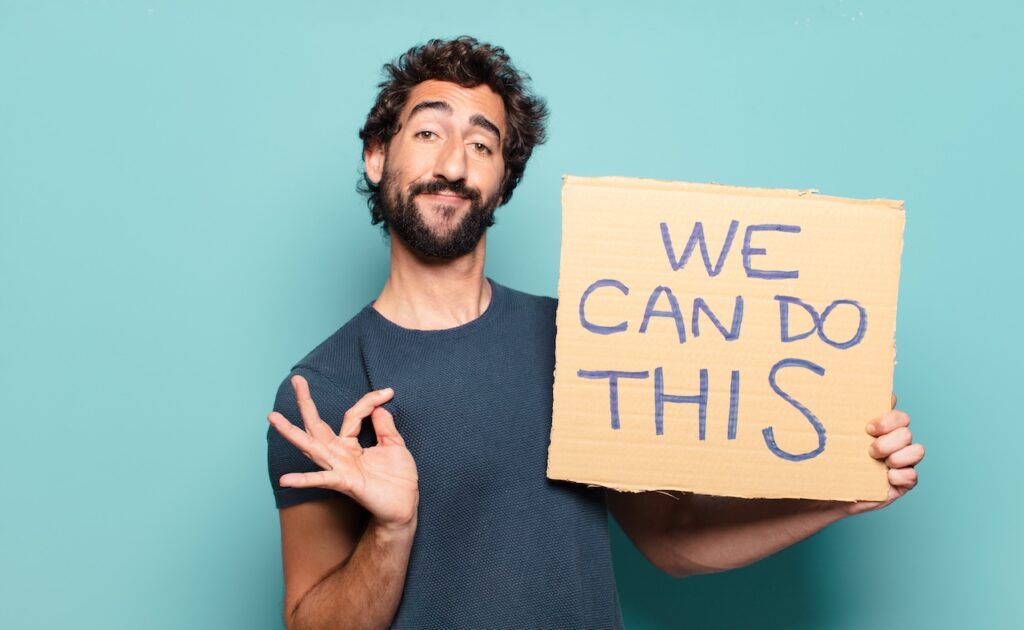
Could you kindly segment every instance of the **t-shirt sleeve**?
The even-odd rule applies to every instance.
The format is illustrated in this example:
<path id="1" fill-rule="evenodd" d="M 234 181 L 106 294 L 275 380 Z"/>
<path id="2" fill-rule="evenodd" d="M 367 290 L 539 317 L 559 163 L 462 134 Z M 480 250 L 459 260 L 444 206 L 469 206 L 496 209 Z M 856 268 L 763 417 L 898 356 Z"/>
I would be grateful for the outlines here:
<path id="1" fill-rule="evenodd" d="M 290 380 L 296 374 L 303 376 L 308 382 L 311 396 L 322 419 L 337 433 L 346 411 L 365 394 L 346 391 L 315 370 L 297 367 L 279 386 L 273 408 L 296 426 L 303 428 L 303 423 Z M 267 436 L 268 469 L 277 508 L 282 508 L 308 501 L 340 496 L 335 491 L 317 488 L 281 488 L 279 481 L 282 475 L 289 473 L 315 472 L 321 468 L 279 434 L 273 426 L 269 426 Z M 359 440 L 367 447 L 366 432 L 371 423 L 365 422 Z"/>

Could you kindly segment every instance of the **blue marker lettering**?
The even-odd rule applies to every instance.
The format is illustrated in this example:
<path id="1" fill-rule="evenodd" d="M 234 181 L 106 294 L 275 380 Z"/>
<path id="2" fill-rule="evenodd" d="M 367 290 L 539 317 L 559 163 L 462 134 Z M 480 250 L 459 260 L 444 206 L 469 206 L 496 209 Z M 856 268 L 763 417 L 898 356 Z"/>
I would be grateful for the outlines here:
<path id="1" fill-rule="evenodd" d="M 638 372 L 616 371 L 591 371 L 582 369 L 577 372 L 579 377 L 589 379 L 609 379 L 611 429 L 618 430 L 620 426 L 618 398 L 618 378 L 647 379 L 650 373 L 646 371 Z"/>
<path id="2" fill-rule="evenodd" d="M 805 406 L 785 392 L 779 387 L 776 381 L 777 372 L 781 369 L 787 367 L 801 367 L 811 371 L 820 376 L 824 376 L 825 370 L 821 366 L 809 361 L 793 358 L 779 360 L 770 370 L 769 381 L 771 388 L 781 397 L 797 409 L 807 420 L 816 432 L 818 439 L 818 447 L 805 453 L 794 454 L 784 450 L 776 443 L 772 426 L 762 430 L 762 434 L 768 449 L 777 456 L 788 461 L 800 461 L 816 457 L 824 451 L 826 440 L 825 428 L 813 413 Z"/>
<path id="3" fill-rule="evenodd" d="M 639 332 L 645 334 L 651 317 L 669 317 L 673 318 L 677 330 L 678 338 L 680 343 L 685 343 L 686 339 L 685 327 L 685 323 L 679 307 L 678 302 L 670 288 L 663 286 L 658 286 L 652 292 L 648 301 L 640 328 Z M 658 298 L 663 292 L 668 298 L 671 311 L 654 310 Z"/>
<path id="4" fill-rule="evenodd" d="M 677 259 L 675 255 L 672 241 L 667 224 L 663 222 L 660 225 L 663 243 L 668 259 L 673 271 L 677 271 L 685 266 L 693 252 L 695 246 L 699 245 L 704 264 L 709 276 L 714 277 L 720 273 L 739 224 L 737 220 L 732 220 L 724 242 L 716 263 L 712 265 L 703 229 L 702 222 L 696 222 L 689 238 L 680 257 Z"/>
<path id="5" fill-rule="evenodd" d="M 700 369 L 700 394 L 688 396 L 669 394 L 664 394 L 664 379 L 662 367 L 655 367 L 655 425 L 656 435 L 664 435 L 664 403 L 690 403 L 699 405 L 699 425 L 698 434 L 701 441 L 705 440 L 706 434 L 706 420 L 708 393 L 708 371 L 704 368 Z"/>
<path id="6" fill-rule="evenodd" d="M 765 255 L 767 251 L 763 248 L 755 248 L 751 246 L 751 240 L 754 232 L 761 231 L 769 231 L 791 233 L 800 233 L 801 227 L 792 225 L 764 224 L 752 225 L 747 227 L 742 251 L 743 265 L 747 276 L 751 278 L 772 279 L 799 278 L 799 271 L 794 271 L 767 270 L 755 269 L 751 266 L 751 257 L 757 255 Z"/>
<path id="7" fill-rule="evenodd" d="M 699 297 L 694 300 L 692 314 L 692 331 L 695 338 L 700 336 L 699 321 L 699 313 L 703 311 L 723 336 L 726 341 L 733 341 L 739 338 L 741 324 L 743 316 L 744 302 L 742 296 L 736 296 L 735 301 L 734 310 L 731 328 L 727 330 L 711 310 L 704 300 L 705 299 Z"/>
<path id="8" fill-rule="evenodd" d="M 591 284 L 584 292 L 581 297 L 579 305 L 579 319 L 582 326 L 587 330 L 594 333 L 604 335 L 608 335 L 626 331 L 628 326 L 626 321 L 610 326 L 599 325 L 591 322 L 586 318 L 585 311 L 585 306 L 588 299 L 593 292 L 602 287 L 613 287 L 617 289 L 625 295 L 629 295 L 629 288 L 617 280 L 613 279 L 599 279 Z"/>

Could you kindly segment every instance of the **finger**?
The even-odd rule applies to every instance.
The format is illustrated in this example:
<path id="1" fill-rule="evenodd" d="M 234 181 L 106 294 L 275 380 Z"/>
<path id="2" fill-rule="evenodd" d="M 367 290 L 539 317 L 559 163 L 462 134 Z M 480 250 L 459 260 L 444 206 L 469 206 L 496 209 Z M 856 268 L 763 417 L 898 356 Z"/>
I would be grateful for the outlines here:
<path id="1" fill-rule="evenodd" d="M 897 468 L 888 470 L 888 479 L 891 486 L 908 490 L 916 486 L 918 481 L 917 471 L 912 468 Z"/>
<path id="2" fill-rule="evenodd" d="M 282 415 L 275 411 L 268 414 L 268 420 L 283 437 L 303 453 L 307 457 L 322 468 L 331 468 L 329 461 L 329 453 L 324 444 L 316 441 L 305 431 L 294 425 Z"/>
<path id="3" fill-rule="evenodd" d="M 879 437 L 873 441 L 869 447 L 869 454 L 876 459 L 883 459 L 888 457 L 897 451 L 912 443 L 912 435 L 910 429 L 904 426 L 898 428 Z"/>
<path id="4" fill-rule="evenodd" d="M 293 375 L 291 381 L 304 426 L 309 433 L 316 438 L 325 442 L 335 438 L 334 432 L 320 417 L 315 404 L 311 396 L 308 384 L 305 378 L 299 375 Z"/>
<path id="5" fill-rule="evenodd" d="M 394 392 L 392 388 L 386 388 L 369 392 L 353 405 L 345 414 L 339 434 L 340 437 L 357 437 L 359 432 L 363 419 L 370 415 L 376 407 L 385 403 L 393 397 Z"/>
<path id="6" fill-rule="evenodd" d="M 372 412 L 371 417 L 372 424 L 377 437 L 378 444 L 385 445 L 391 444 L 392 445 L 405 446 L 404 440 L 398 432 L 396 428 L 392 414 L 386 409 L 382 407 L 378 407 Z"/>
<path id="7" fill-rule="evenodd" d="M 877 437 L 891 432 L 900 427 L 907 427 L 910 423 L 910 417 L 906 413 L 897 410 L 893 410 L 884 414 L 878 418 L 868 423 L 866 430 L 870 435 Z"/>
<path id="8" fill-rule="evenodd" d="M 311 488 L 311 487 L 331 489 L 341 491 L 346 487 L 342 476 L 332 471 L 318 471 L 306 473 L 290 473 L 283 475 L 280 479 L 280 484 L 283 487 L 300 488 Z"/>
<path id="9" fill-rule="evenodd" d="M 892 454 L 885 460 L 890 469 L 896 469 L 912 467 L 918 464 L 923 459 L 925 452 L 923 445 L 919 444 L 912 444 L 898 450 Z"/>
<path id="10" fill-rule="evenodd" d="M 897 397 L 894 391 L 891 395 L 891 409 L 895 409 L 895 408 L 897 404 Z"/>

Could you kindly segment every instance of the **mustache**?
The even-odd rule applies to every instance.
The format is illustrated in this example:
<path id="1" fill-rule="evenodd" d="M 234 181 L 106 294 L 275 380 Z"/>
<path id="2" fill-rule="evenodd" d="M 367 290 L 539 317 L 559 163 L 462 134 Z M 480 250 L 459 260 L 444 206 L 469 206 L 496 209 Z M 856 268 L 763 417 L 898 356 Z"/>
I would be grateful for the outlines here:
<path id="1" fill-rule="evenodd" d="M 410 188 L 410 197 L 422 194 L 451 194 L 463 197 L 471 201 L 478 202 L 481 200 L 481 194 L 479 190 L 470 186 L 467 186 L 463 180 L 449 181 L 442 179 L 435 179 L 430 181 L 417 183 Z"/>

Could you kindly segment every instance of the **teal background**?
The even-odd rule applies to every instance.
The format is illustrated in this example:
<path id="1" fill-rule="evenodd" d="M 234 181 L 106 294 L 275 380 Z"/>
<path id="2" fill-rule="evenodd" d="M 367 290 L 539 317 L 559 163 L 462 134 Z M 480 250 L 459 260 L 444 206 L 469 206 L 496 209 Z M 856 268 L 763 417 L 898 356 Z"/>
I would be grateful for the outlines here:
<path id="1" fill-rule="evenodd" d="M 282 598 L 278 527 L 265 467 L 265 414 L 288 367 L 374 297 L 386 275 L 386 247 L 354 188 L 361 167 L 357 130 L 372 102 L 381 64 L 428 37 L 469 33 L 504 46 L 551 104 L 551 141 L 537 152 L 523 183 L 491 234 L 487 274 L 516 288 L 554 296 L 557 281 L 560 174 L 619 175 L 819 190 L 836 196 L 904 198 L 908 218 L 901 281 L 896 388 L 928 453 L 918 490 L 887 510 L 844 521 L 786 552 L 740 571 L 678 581 L 659 575 L 615 532 L 615 552 L 623 610 L 629 628 L 725 627 L 860 628 L 1010 627 L 1020 622 L 1020 413 L 1009 395 L 1020 387 L 1021 202 L 1016 187 L 1024 179 L 1020 4 L 858 1 L 800 2 L 347 3 L 333 2 L 2 2 L 0 6 L 0 489 L 0 628 L 279 628 Z"/>

